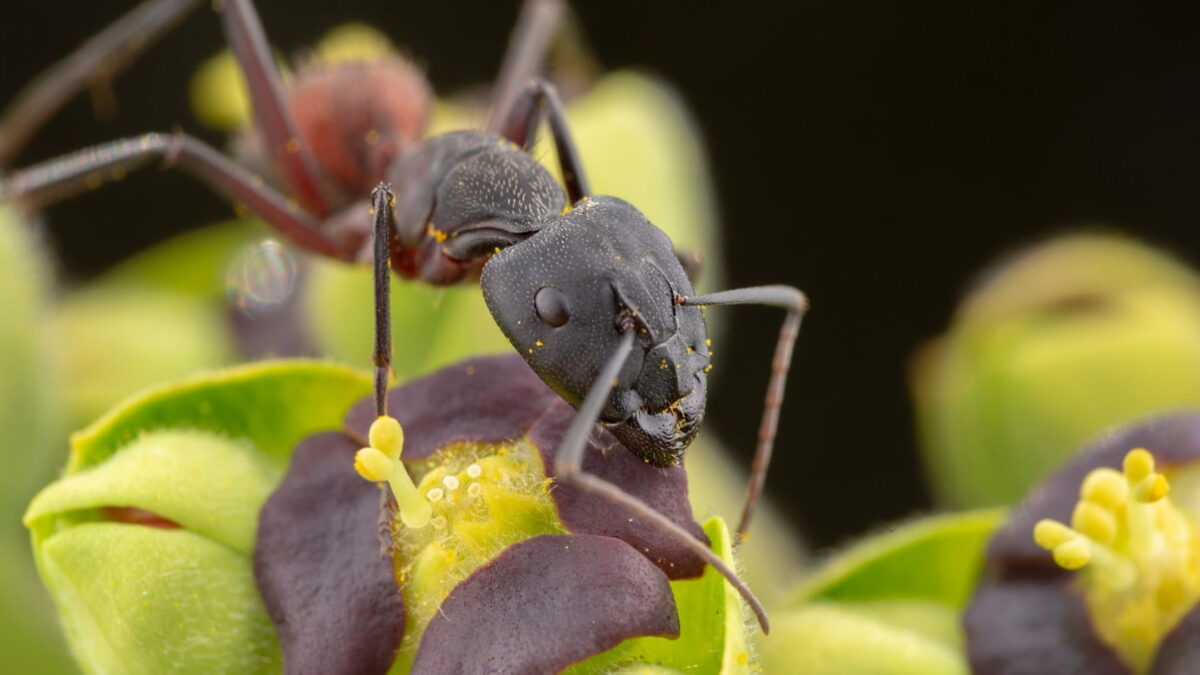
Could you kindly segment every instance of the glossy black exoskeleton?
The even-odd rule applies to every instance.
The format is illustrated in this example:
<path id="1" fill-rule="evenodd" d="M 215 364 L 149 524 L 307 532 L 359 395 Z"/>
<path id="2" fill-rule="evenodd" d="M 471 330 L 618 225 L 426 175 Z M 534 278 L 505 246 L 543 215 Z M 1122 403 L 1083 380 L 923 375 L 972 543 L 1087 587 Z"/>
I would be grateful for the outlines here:
<path id="1" fill-rule="evenodd" d="M 582 459 L 592 429 L 599 422 L 640 458 L 659 467 L 677 464 L 696 435 L 705 411 L 706 381 L 710 358 L 702 305 L 767 304 L 788 310 L 778 341 L 739 533 L 746 530 L 769 463 L 792 348 L 807 301 L 798 290 L 783 285 L 748 288 L 696 296 L 669 238 L 633 206 L 615 197 L 592 196 L 553 87 L 535 76 L 561 8 L 555 0 L 529 0 L 501 73 L 488 130 L 455 132 L 419 141 L 427 103 L 396 96 L 397 86 L 417 97 L 428 93 L 405 64 L 316 71 L 285 91 L 250 0 L 225 0 L 221 12 L 228 39 L 248 81 L 256 119 L 255 144 L 292 200 L 200 141 L 182 134 L 150 134 L 99 146 L 7 176 L 0 183 L 0 197 L 39 204 L 115 170 L 123 172 L 157 158 L 197 175 L 220 193 L 240 203 L 299 246 L 335 259 L 374 261 L 376 297 L 376 407 L 382 416 L 390 361 L 389 272 L 446 285 L 481 274 L 482 292 L 498 325 L 535 372 L 578 411 L 555 456 L 554 476 L 628 509 L 629 513 L 671 535 L 726 576 L 768 627 L 761 604 L 727 565 L 700 540 L 620 487 L 583 470 Z M 77 64 L 60 78 L 42 78 L 51 91 L 32 94 L 12 108 L 22 115 L 0 121 L 0 150 L 15 129 L 46 116 L 61 100 L 87 82 L 87 68 L 109 68 L 196 4 L 198 0 L 150 0 L 70 58 Z M 543 118 L 548 123 L 563 177 L 563 187 L 527 151 Z M 330 125 L 340 131 L 332 136 L 318 132 Z M 368 201 L 373 218 L 363 218 Z"/>

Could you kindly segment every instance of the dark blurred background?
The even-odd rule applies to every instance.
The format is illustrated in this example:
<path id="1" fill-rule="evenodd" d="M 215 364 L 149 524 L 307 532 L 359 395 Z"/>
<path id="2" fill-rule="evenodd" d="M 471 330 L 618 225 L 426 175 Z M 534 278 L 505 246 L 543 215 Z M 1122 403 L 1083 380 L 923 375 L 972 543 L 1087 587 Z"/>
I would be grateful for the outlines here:
<path id="1" fill-rule="evenodd" d="M 714 170 L 731 284 L 786 283 L 804 288 L 815 305 L 800 338 L 768 489 L 813 543 L 824 546 L 929 505 L 919 469 L 904 370 L 915 347 L 944 329 L 957 300 L 984 266 L 1016 247 L 1077 224 L 1107 223 L 1172 249 L 1193 263 L 1200 254 L 1200 4 L 1182 8 L 1166 3 L 900 3 L 870 2 L 690 3 L 574 2 L 589 45 L 606 68 L 636 66 L 657 73 L 678 87 L 702 127 Z M 516 12 L 516 2 L 291 2 L 263 0 L 257 4 L 272 42 L 286 54 L 312 43 L 328 28 L 351 19 L 373 22 L 424 63 L 437 90 L 447 92 L 493 78 Z M 148 171 L 49 209 L 47 220 L 64 275 L 82 282 L 120 258 L 186 229 L 229 216 L 230 207 L 181 174 Z M 219 145 L 223 138 L 204 131 L 188 111 L 186 84 L 196 65 L 224 45 L 216 16 L 208 10 L 193 16 L 115 82 L 118 117 L 100 122 L 83 96 L 57 115 L 19 157 L 22 165 L 113 137 L 181 126 Z M 0 101 L 6 101 L 37 72 L 135 3 L 7 2 L 0 27 Z M 709 407 L 709 424 L 747 457 L 751 451 L 780 315 L 764 308 L 736 308 L 721 350 L 721 366 Z"/>

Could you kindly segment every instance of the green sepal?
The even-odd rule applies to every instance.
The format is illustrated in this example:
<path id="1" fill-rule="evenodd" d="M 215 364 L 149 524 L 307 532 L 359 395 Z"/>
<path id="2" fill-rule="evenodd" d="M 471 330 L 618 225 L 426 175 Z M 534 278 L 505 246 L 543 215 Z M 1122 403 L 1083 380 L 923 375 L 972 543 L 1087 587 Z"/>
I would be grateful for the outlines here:
<path id="1" fill-rule="evenodd" d="M 248 440 L 269 459 L 281 467 L 298 441 L 316 432 L 340 428 L 346 409 L 370 392 L 370 377 L 365 373 L 329 362 L 305 360 L 280 360 L 255 363 L 205 374 L 151 390 L 133 397 L 89 427 L 72 436 L 68 474 L 99 464 L 146 431 L 166 429 L 196 429 Z"/>
<path id="2" fill-rule="evenodd" d="M 639 673 L 639 668 L 654 666 L 685 672 L 732 674 L 752 672 L 752 661 L 747 642 L 746 620 L 739 595 L 714 568 L 709 565 L 699 579 L 671 581 L 680 620 L 680 636 L 676 639 L 645 637 L 626 640 L 611 650 L 567 669 L 565 673 L 572 675 L 608 673 L 618 666 L 626 667 L 621 672 Z M 722 518 L 713 517 L 704 523 L 703 528 L 710 540 L 712 549 L 729 565 L 736 570 L 730 533 Z M 651 673 L 665 672 L 651 669 Z"/>

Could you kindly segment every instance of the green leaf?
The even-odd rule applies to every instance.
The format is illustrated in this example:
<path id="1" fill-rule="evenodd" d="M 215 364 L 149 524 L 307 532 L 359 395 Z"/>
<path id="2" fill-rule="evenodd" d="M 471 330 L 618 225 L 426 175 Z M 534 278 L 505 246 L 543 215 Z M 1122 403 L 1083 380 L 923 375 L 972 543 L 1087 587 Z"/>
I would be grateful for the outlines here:
<path id="1" fill-rule="evenodd" d="M 886 608 L 856 603 L 816 603 L 776 615 L 771 636 L 763 641 L 762 664 L 764 671 L 779 675 L 966 675 L 969 670 L 961 649 L 934 636 L 957 629 L 958 613 L 944 605 L 914 601 L 899 601 Z"/>
<path id="2" fill-rule="evenodd" d="M 763 667 L 771 673 L 815 675 L 957 675 L 967 673 L 959 613 L 969 599 L 980 571 L 986 542 L 1003 517 L 1001 510 L 986 510 L 918 519 L 864 540 L 836 556 L 795 591 L 784 609 L 775 611 L 772 634 L 760 642 Z"/>
<path id="3" fill-rule="evenodd" d="M 608 673 L 618 666 L 627 668 L 618 672 L 640 673 L 639 668 L 653 666 L 686 672 L 731 674 L 751 672 L 751 662 L 740 597 L 710 565 L 699 579 L 675 581 L 671 583 L 680 617 L 680 637 L 674 640 L 657 637 L 645 637 L 626 640 L 613 649 L 566 670 L 569 675 Z M 723 520 L 713 518 L 704 523 L 703 528 L 713 548 L 725 562 L 736 569 L 730 534 Z M 651 674 L 665 671 L 650 669 Z"/>
<path id="4" fill-rule="evenodd" d="M 939 602 L 954 609 L 964 607 L 975 585 L 982 563 L 985 545 L 992 532 L 1002 522 L 1003 510 L 991 509 L 918 519 L 864 540 L 831 559 L 823 568 L 806 580 L 790 599 L 789 606 L 815 600 L 871 601 L 902 598 Z"/>
<path id="5" fill-rule="evenodd" d="M 201 375 L 181 382 L 153 389 L 130 399 L 91 426 L 73 435 L 71 441 L 72 454 L 67 469 L 68 474 L 99 464 L 149 430 L 174 429 L 196 429 L 248 440 L 278 466 L 282 466 L 295 444 L 315 432 L 340 428 L 346 409 L 370 391 L 370 379 L 365 373 L 327 362 L 302 360 L 283 360 L 256 363 Z"/>

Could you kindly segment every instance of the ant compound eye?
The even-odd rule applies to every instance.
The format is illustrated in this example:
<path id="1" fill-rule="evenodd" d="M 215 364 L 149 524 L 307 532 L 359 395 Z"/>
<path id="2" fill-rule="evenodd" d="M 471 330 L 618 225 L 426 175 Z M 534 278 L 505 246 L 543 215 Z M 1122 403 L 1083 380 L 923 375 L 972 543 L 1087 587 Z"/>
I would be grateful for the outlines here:
<path id="1" fill-rule="evenodd" d="M 538 290 L 534 298 L 536 311 L 541 319 L 551 326 L 558 327 L 564 325 L 570 319 L 569 305 L 566 295 L 554 287 L 545 287 Z"/>

